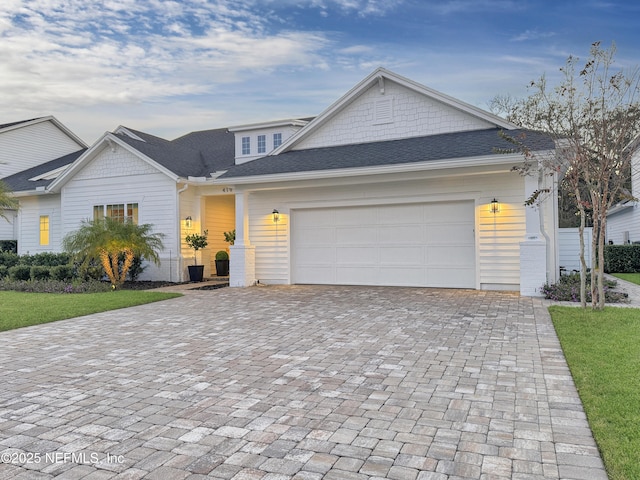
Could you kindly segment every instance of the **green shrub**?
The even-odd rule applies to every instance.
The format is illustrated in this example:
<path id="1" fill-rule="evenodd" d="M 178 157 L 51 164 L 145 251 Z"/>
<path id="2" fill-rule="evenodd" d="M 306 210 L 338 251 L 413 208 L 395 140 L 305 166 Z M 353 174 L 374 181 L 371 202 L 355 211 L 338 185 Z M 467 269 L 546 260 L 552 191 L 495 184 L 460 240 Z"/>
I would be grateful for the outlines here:
<path id="1" fill-rule="evenodd" d="M 42 252 L 30 256 L 30 265 L 51 266 L 64 265 L 70 263 L 70 258 L 69 254 L 65 253 Z"/>
<path id="2" fill-rule="evenodd" d="M 225 251 L 218 251 L 215 256 L 215 260 L 229 260 L 229 256 L 227 252 Z"/>
<path id="3" fill-rule="evenodd" d="M 8 267 L 5 265 L 1 265 L 0 263 L 0 280 L 8 275 Z"/>
<path id="4" fill-rule="evenodd" d="M 46 280 L 50 279 L 51 275 L 51 267 L 40 265 L 33 265 L 30 269 L 30 279 L 35 280 Z"/>
<path id="5" fill-rule="evenodd" d="M 23 265 L 21 264 L 13 266 L 8 269 L 9 279 L 17 281 L 25 281 L 30 280 L 31 276 L 31 265 Z"/>
<path id="6" fill-rule="evenodd" d="M 557 284 L 546 284 L 542 286 L 542 291 L 546 299 L 550 299 L 556 301 L 561 301 L 580 302 L 580 273 L 575 273 L 568 275 L 561 275 Z M 605 300 L 608 303 L 617 303 L 627 301 L 627 296 L 623 293 L 613 291 L 618 282 L 614 280 L 605 280 L 604 286 Z M 590 281 L 590 274 L 588 274 L 586 281 L 586 301 L 591 302 Z"/>
<path id="7" fill-rule="evenodd" d="M 12 252 L 4 251 L 5 252 L 0 252 L 0 265 L 3 265 L 7 267 L 11 267 L 16 265 L 20 262 L 20 258 L 17 254 Z"/>
<path id="8" fill-rule="evenodd" d="M 17 253 L 17 241 L 15 240 L 0 240 L 0 252 L 6 252 Z"/>
<path id="9" fill-rule="evenodd" d="M 51 267 L 51 279 L 59 281 L 71 281 L 74 277 L 74 267 L 69 264 L 65 265 L 59 265 Z"/>
<path id="10" fill-rule="evenodd" d="M 634 244 L 630 245 L 606 245 L 604 253 L 604 271 L 607 273 L 636 273 L 640 272 L 640 245 Z"/>

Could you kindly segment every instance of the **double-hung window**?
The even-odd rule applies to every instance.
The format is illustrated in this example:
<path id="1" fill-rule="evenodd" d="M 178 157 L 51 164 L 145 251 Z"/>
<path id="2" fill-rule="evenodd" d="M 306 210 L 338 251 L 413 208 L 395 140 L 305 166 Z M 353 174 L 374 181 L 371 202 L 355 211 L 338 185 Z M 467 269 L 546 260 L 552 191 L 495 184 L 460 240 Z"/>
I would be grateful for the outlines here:
<path id="1" fill-rule="evenodd" d="M 266 135 L 258 135 L 257 140 L 257 145 L 258 153 L 266 153 Z"/>
<path id="2" fill-rule="evenodd" d="M 249 155 L 250 153 L 250 137 L 242 137 L 242 155 Z"/>
<path id="3" fill-rule="evenodd" d="M 274 133 L 273 136 L 273 145 L 274 149 L 279 147 L 282 143 L 282 134 L 280 133 Z"/>

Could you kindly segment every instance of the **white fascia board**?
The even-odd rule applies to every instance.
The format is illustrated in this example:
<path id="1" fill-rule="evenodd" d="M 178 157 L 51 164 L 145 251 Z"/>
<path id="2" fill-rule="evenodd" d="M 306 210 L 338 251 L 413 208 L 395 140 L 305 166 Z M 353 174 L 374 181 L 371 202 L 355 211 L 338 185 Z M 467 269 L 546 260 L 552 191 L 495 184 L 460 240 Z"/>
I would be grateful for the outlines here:
<path id="1" fill-rule="evenodd" d="M 273 128 L 285 126 L 298 126 L 302 127 L 308 124 L 309 122 L 304 120 L 296 119 L 291 119 L 287 120 L 279 120 L 264 122 L 249 124 L 240 125 L 236 126 L 228 127 L 228 131 L 233 133 L 234 132 L 250 131 L 251 130 Z"/>
<path id="2" fill-rule="evenodd" d="M 332 178 L 351 177 L 373 175 L 387 175 L 395 173 L 418 172 L 479 166 L 502 165 L 500 166 L 519 164 L 523 162 L 522 154 L 515 155 L 495 155 L 480 157 L 471 157 L 399 164 L 386 165 L 369 167 L 360 167 L 340 169 L 307 171 L 267 175 L 261 175 L 241 177 L 229 177 L 221 179 L 216 179 L 215 183 L 223 183 L 231 185 L 254 184 L 295 181 L 300 180 L 312 180 Z"/>

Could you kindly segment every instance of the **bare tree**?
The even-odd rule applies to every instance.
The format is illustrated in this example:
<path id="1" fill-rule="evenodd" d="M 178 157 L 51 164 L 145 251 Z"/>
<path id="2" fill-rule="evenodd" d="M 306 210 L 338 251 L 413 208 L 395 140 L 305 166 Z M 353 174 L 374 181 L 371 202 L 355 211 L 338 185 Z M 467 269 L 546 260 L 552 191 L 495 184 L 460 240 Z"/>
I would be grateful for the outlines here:
<path id="1" fill-rule="evenodd" d="M 526 128 L 545 131 L 553 137 L 557 144 L 556 157 L 542 160 L 550 171 L 560 173 L 575 196 L 580 217 L 581 303 L 586 308 L 586 268 L 584 241 L 584 232 L 587 210 L 591 210 L 593 223 L 592 248 L 591 303 L 593 309 L 602 309 L 605 303 L 604 286 L 604 251 L 607 214 L 612 205 L 629 194 L 626 189 L 631 175 L 634 140 L 640 132 L 640 71 L 637 66 L 630 70 L 615 68 L 615 44 L 604 50 L 597 41 L 591 47 L 587 61 L 579 67 L 579 58 L 570 56 L 561 70 L 562 76 L 558 86 L 550 87 L 544 75 L 529 86 L 532 93 L 525 99 L 516 99 L 506 96 L 495 97 L 491 104 L 492 110 L 506 114 L 509 120 Z M 526 139 L 522 139 L 520 148 L 527 152 Z M 519 169 L 528 174 L 528 164 Z M 535 192 L 534 197 L 538 196 L 543 192 Z"/>

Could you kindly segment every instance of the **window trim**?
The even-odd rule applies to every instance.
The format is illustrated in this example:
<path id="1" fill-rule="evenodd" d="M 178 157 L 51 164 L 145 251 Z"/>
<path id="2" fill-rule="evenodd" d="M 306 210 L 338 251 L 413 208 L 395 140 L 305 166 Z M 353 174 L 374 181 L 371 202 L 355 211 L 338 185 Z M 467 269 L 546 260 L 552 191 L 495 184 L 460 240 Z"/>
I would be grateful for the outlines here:
<path id="1" fill-rule="evenodd" d="M 50 216 L 48 215 L 39 215 L 39 246 L 50 246 L 50 235 L 51 231 Z M 45 242 L 42 240 L 46 236 Z"/>
<path id="2" fill-rule="evenodd" d="M 266 135 L 258 135 L 257 138 L 257 153 L 266 153 Z"/>
<path id="3" fill-rule="evenodd" d="M 242 155 L 250 155 L 251 149 L 251 137 L 247 136 L 245 136 L 241 138 L 241 149 Z"/>

